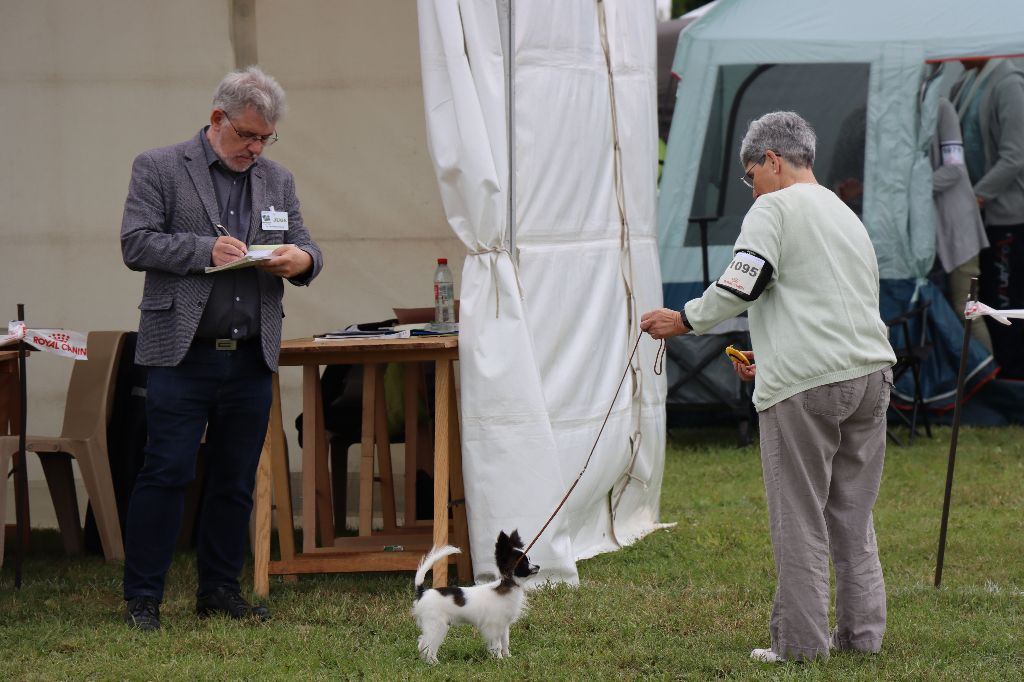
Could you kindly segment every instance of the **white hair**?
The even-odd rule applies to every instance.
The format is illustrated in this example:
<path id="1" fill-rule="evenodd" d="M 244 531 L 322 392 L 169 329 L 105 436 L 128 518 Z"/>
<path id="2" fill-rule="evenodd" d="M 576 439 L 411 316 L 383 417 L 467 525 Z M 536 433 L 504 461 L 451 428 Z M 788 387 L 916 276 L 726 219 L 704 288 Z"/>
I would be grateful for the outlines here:
<path id="1" fill-rule="evenodd" d="M 213 99 L 213 107 L 221 109 L 230 117 L 240 115 L 246 109 L 250 108 L 257 112 L 268 124 L 276 125 L 287 109 L 284 90 L 275 79 L 264 72 L 257 66 L 250 66 L 246 68 L 231 72 L 224 77 L 216 89 Z"/>
<path id="2" fill-rule="evenodd" d="M 763 161 L 766 151 L 771 150 L 798 168 L 810 168 L 813 164 L 815 156 L 816 136 L 811 126 L 797 113 L 790 111 L 779 111 L 765 114 L 750 124 L 740 146 L 740 160 L 743 167 Z"/>

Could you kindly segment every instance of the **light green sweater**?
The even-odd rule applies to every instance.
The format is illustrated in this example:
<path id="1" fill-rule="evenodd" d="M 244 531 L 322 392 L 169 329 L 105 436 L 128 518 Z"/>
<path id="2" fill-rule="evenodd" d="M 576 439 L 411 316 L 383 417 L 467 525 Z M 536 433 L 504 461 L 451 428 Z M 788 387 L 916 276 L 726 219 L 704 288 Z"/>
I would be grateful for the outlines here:
<path id="1" fill-rule="evenodd" d="M 857 216 L 829 190 L 819 185 L 802 183 L 759 196 L 745 217 L 734 250 L 753 250 L 773 266 L 772 280 L 759 297 L 750 303 L 712 283 L 701 298 L 688 301 L 683 310 L 695 333 L 700 334 L 748 309 L 751 340 L 757 368 L 753 401 L 758 412 L 809 388 L 864 376 L 894 364 L 895 357 L 879 314 L 879 277 L 875 253 L 867 233 Z"/>

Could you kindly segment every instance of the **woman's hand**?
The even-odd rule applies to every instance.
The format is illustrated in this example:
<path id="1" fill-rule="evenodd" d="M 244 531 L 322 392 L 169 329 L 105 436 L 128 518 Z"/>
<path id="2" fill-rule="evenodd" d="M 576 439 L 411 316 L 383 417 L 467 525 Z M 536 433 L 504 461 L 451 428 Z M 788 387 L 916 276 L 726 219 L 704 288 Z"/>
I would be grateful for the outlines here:
<path id="1" fill-rule="evenodd" d="M 745 364 L 737 360 L 733 360 L 733 367 L 736 374 L 740 380 L 745 382 L 754 381 L 756 374 L 756 365 L 753 363 L 755 354 L 751 351 L 740 351 L 745 355 L 751 364 Z"/>
<path id="2" fill-rule="evenodd" d="M 661 308 L 643 313 L 641 320 L 640 329 L 646 332 L 655 339 L 659 339 L 688 333 L 691 329 L 682 322 L 681 312 L 665 308 Z"/>

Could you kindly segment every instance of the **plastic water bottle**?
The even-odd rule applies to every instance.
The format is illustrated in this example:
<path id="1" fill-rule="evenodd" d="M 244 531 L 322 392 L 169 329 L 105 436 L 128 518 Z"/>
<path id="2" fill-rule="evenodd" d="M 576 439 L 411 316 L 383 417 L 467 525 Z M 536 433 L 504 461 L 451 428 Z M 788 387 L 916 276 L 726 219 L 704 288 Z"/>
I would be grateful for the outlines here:
<path id="1" fill-rule="evenodd" d="M 438 258 L 434 276 L 434 290 L 435 318 L 432 330 L 442 332 L 451 332 L 457 329 L 455 316 L 454 295 L 454 283 L 451 271 L 448 266 L 446 258 Z"/>

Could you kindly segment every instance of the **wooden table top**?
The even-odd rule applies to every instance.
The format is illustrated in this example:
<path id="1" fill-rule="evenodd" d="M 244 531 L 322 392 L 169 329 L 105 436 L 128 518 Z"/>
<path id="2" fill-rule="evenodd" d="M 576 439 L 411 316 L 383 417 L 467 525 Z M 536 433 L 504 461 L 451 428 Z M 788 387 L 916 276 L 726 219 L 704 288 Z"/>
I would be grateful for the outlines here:
<path id="1" fill-rule="evenodd" d="M 19 355 L 17 349 L 11 350 L 0 349 L 0 362 L 4 362 L 8 361 L 17 360 Z M 26 356 L 29 352 L 26 348 Z"/>
<path id="2" fill-rule="evenodd" d="M 282 342 L 278 363 L 283 365 L 326 364 L 349 362 L 393 361 L 399 359 L 417 360 L 419 356 L 458 358 L 458 336 L 423 336 L 398 339 L 345 339 L 317 340 L 312 337 L 286 340 Z M 351 359 L 358 356 L 358 360 Z"/>

